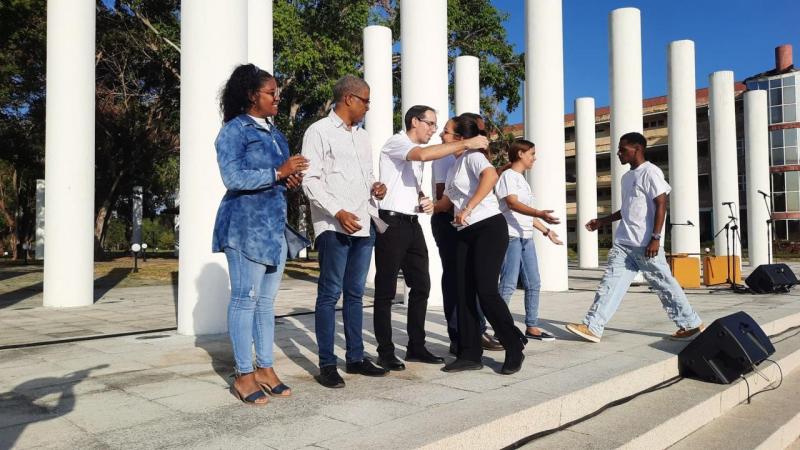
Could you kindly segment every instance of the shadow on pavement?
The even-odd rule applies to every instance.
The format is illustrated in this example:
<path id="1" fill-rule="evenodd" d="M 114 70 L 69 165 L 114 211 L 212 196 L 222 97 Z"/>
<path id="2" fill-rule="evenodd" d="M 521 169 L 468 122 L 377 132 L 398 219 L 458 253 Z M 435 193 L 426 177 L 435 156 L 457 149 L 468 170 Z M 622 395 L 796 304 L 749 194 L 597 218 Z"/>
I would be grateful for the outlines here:
<path id="1" fill-rule="evenodd" d="M 110 271 L 101 277 L 94 280 L 94 301 L 96 302 L 117 285 L 131 273 L 131 269 L 125 268 L 114 268 Z"/>
<path id="2" fill-rule="evenodd" d="M 9 392 L 0 394 L 0 417 L 2 426 L 10 425 L 0 429 L 0 448 L 13 448 L 18 438 L 29 424 L 55 419 L 68 413 L 74 409 L 76 402 L 74 387 L 87 378 L 92 371 L 105 368 L 108 364 L 105 364 L 73 372 L 62 377 L 49 377 L 33 379 L 22 383 Z M 58 399 L 54 406 L 43 406 L 35 403 L 36 401 L 54 394 L 58 394 Z"/>

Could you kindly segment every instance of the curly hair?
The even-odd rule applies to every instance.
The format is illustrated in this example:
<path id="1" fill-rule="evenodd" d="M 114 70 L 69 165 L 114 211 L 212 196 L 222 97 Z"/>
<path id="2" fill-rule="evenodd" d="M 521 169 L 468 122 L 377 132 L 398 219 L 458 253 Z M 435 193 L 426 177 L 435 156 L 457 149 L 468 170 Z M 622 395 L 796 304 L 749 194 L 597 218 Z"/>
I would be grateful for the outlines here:
<path id="1" fill-rule="evenodd" d="M 220 107 L 223 117 L 223 123 L 226 123 L 237 116 L 246 113 L 252 107 L 253 103 L 252 99 L 267 81 L 274 78 L 272 74 L 259 68 L 252 64 L 244 64 L 236 67 L 220 93 Z"/>

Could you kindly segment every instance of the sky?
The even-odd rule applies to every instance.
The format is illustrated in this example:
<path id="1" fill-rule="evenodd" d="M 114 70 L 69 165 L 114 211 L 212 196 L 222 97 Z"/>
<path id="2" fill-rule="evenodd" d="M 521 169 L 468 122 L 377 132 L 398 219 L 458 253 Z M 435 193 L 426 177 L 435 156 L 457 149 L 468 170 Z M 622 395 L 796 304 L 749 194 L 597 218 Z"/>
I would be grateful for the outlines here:
<path id="1" fill-rule="evenodd" d="M 717 70 L 732 70 L 737 81 L 774 67 L 774 48 L 782 44 L 793 44 L 795 66 L 800 68 L 800 0 L 692 0 L 563 0 L 565 113 L 574 112 L 574 98 L 586 96 L 595 98 L 597 107 L 608 105 L 609 93 L 608 60 L 608 15 L 614 8 L 635 7 L 641 10 L 642 31 L 643 94 L 645 98 L 666 95 L 667 45 L 674 40 L 689 39 L 695 41 L 697 88 L 708 86 L 708 75 Z M 518 52 L 523 52 L 525 45 L 525 25 L 524 0 L 491 0 L 495 7 L 510 14 L 505 24 L 509 40 Z M 508 118 L 508 124 L 520 123 L 522 119 L 521 109 L 516 109 Z"/>

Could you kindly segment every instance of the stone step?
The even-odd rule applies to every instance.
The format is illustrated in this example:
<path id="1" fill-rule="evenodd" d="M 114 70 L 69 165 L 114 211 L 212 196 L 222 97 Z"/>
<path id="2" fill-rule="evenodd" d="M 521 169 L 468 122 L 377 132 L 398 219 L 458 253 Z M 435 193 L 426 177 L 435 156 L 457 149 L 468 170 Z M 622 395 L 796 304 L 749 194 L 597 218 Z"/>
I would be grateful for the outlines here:
<path id="1" fill-rule="evenodd" d="M 554 429 L 592 414 L 605 405 L 640 392 L 678 376 L 677 354 L 685 344 L 655 338 L 643 332 L 640 338 L 650 343 L 644 347 L 616 347 L 611 339 L 601 345 L 585 344 L 580 347 L 574 347 L 571 354 L 558 353 L 560 362 L 572 360 L 570 367 L 554 372 L 543 372 L 541 376 L 531 376 L 531 369 L 526 369 L 525 380 L 498 388 L 490 383 L 501 381 L 495 376 L 486 377 L 487 386 L 484 394 L 441 405 L 432 404 L 426 410 L 393 420 L 391 430 L 381 425 L 365 428 L 358 437 L 336 438 L 316 443 L 320 447 L 331 449 L 348 448 L 371 448 L 389 443 L 398 448 L 502 448 L 519 444 L 523 440 L 538 433 Z M 652 408 L 645 417 L 624 418 L 604 425 L 607 429 L 597 434 L 616 437 L 602 442 L 586 439 L 589 435 L 573 431 L 557 433 L 531 443 L 547 442 L 540 448 L 562 448 L 574 441 L 577 448 L 615 448 L 640 436 L 641 441 L 632 441 L 639 447 L 664 448 L 712 420 L 745 398 L 737 384 L 735 390 L 701 405 L 707 418 L 668 442 L 659 445 L 661 431 L 648 433 L 661 422 L 654 420 L 638 434 L 628 433 L 633 427 L 619 425 L 653 416 L 658 411 Z M 683 380 L 675 388 L 687 392 L 688 399 L 713 396 L 731 387 Z M 775 335 L 800 324 L 800 313 L 790 313 L 759 323 L 768 335 Z M 787 345 L 794 345 L 789 353 L 792 357 L 780 363 L 786 368 L 800 363 L 800 336 L 794 340 L 785 341 L 776 357 L 786 358 Z M 659 391 L 650 396 L 659 396 L 675 415 L 680 415 L 680 405 Z M 546 365 L 553 362 L 543 355 L 528 355 L 534 365 Z M 767 383 L 750 376 L 751 389 L 757 390 Z M 458 383 L 463 374 L 466 383 L 467 373 L 448 376 L 447 383 Z M 614 408 L 580 425 L 585 427 L 612 412 Z M 595 353 L 593 358 L 581 364 L 580 359 L 587 356 L 585 352 Z M 630 346 L 631 334 L 623 337 Z M 766 368 L 767 376 L 773 376 L 772 369 Z M 470 379 L 470 389 L 475 389 L 474 380 Z M 687 427 L 677 423 L 669 426 Z M 562 346 L 570 343 L 562 340 Z"/>
<path id="2" fill-rule="evenodd" d="M 702 448 L 710 450 L 721 450 L 735 448 L 773 450 L 784 449 L 796 442 L 800 434 L 800 373 L 797 370 L 785 377 L 780 387 L 774 391 L 765 392 L 753 398 L 750 404 L 738 405 L 721 417 L 691 434 L 674 445 L 670 449 L 679 450 Z"/>
<path id="3" fill-rule="evenodd" d="M 758 424 L 769 420 L 769 407 L 757 410 L 748 405 L 740 405 L 747 400 L 748 391 L 753 394 L 766 388 L 771 384 L 756 373 L 746 374 L 747 384 L 742 379 L 727 386 L 690 379 L 682 379 L 662 389 L 641 395 L 626 403 L 606 410 L 596 416 L 565 429 L 527 443 L 522 449 L 539 449 L 565 447 L 608 449 L 612 448 L 659 449 L 669 447 L 695 432 L 702 433 L 703 426 L 712 427 L 732 410 L 747 411 L 758 419 Z M 791 440 L 780 425 L 794 424 L 800 411 L 800 371 L 794 370 L 800 367 L 800 336 L 793 330 L 772 339 L 777 351 L 771 358 L 781 366 L 785 383 L 777 390 L 763 393 L 755 397 L 761 405 L 772 394 L 778 397 L 785 396 L 787 418 L 782 421 L 776 418 L 772 431 L 763 428 L 757 433 L 751 433 L 746 445 L 733 439 L 731 445 L 723 446 L 709 438 L 701 448 L 756 448 L 760 442 L 766 442 L 774 432 L 785 447 Z M 778 368 L 766 360 L 759 367 L 759 371 L 770 381 L 776 381 L 781 377 Z M 748 428 L 740 431 L 746 434 L 752 430 Z M 690 448 L 679 444 L 677 448 Z"/>

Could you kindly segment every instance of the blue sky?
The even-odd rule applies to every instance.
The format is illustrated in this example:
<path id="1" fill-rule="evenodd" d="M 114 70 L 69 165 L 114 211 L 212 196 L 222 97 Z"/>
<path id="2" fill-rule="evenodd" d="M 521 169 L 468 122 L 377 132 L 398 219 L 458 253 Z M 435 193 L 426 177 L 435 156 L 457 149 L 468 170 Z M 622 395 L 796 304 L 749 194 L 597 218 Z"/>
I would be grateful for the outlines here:
<path id="1" fill-rule="evenodd" d="M 774 47 L 786 43 L 793 44 L 796 66 L 800 66 L 800 0 L 743 1 L 739 0 L 563 0 L 565 107 L 566 112 L 572 112 L 574 99 L 583 96 L 595 97 L 597 106 L 607 105 L 609 92 L 608 75 L 608 14 L 614 9 L 622 7 L 635 7 L 641 9 L 642 23 L 643 90 L 645 98 L 666 95 L 666 49 L 669 42 L 681 39 L 695 40 L 697 87 L 708 86 L 708 74 L 718 70 L 733 70 L 737 81 L 774 67 Z M 524 0 L 491 0 L 497 8 L 511 14 L 505 24 L 509 38 L 519 52 L 524 51 L 525 22 L 524 13 Z M 521 122 L 521 109 L 509 115 L 509 123 Z"/>

